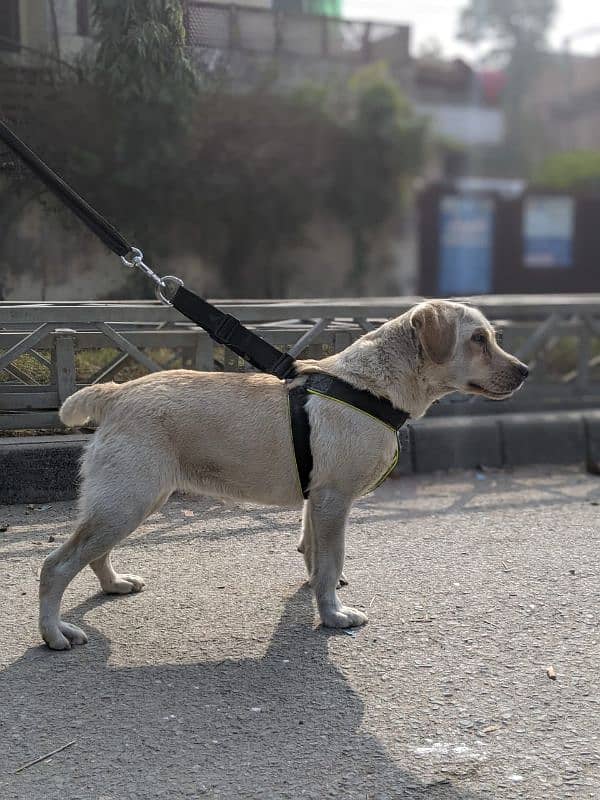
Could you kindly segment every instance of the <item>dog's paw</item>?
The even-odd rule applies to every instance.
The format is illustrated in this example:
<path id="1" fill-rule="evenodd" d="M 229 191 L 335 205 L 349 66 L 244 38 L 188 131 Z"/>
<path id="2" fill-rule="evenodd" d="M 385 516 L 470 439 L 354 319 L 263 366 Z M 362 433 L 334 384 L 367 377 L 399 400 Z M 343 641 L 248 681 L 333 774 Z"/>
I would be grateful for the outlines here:
<path id="1" fill-rule="evenodd" d="M 367 615 L 362 612 L 350 607 L 342 606 L 340 608 L 322 612 L 321 615 L 322 624 L 326 627 L 337 628 L 346 628 L 360 626 L 366 624 L 368 620 Z"/>
<path id="2" fill-rule="evenodd" d="M 82 645 L 87 643 L 88 639 L 86 634 L 78 627 L 69 623 L 59 621 L 57 626 L 43 631 L 42 634 L 44 640 L 50 649 L 59 650 L 66 650 L 71 649 L 72 645 Z"/>
<path id="3" fill-rule="evenodd" d="M 129 574 L 117 574 L 115 580 L 108 584 L 102 586 L 103 591 L 108 594 L 125 594 L 134 593 L 142 591 L 145 586 L 145 582 L 144 579 L 138 576 Z"/>

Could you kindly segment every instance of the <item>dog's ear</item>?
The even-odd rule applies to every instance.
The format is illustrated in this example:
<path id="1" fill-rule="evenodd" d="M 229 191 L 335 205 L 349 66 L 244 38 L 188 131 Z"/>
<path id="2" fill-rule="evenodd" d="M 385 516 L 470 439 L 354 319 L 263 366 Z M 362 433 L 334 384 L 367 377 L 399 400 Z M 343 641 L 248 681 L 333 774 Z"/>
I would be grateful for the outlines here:
<path id="1" fill-rule="evenodd" d="M 416 307 L 412 313 L 410 319 L 411 324 L 416 330 L 423 348 L 427 356 L 436 364 L 443 364 L 450 360 L 456 348 L 458 329 L 456 314 L 452 307 L 432 302 L 425 302 Z"/>

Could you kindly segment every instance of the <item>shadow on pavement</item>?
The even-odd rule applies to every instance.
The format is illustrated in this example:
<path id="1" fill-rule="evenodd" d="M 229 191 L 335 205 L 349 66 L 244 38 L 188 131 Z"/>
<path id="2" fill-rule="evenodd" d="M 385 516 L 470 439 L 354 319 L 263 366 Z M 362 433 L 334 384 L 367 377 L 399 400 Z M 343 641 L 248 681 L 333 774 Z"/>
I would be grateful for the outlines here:
<path id="1" fill-rule="evenodd" d="M 313 630 L 310 591 L 303 587 L 289 598 L 264 658 L 115 668 L 109 664 L 110 642 L 83 621 L 92 638 L 89 644 L 66 653 L 53 653 L 42 647 L 32 648 L 0 675 L 0 739 L 2 746 L 0 781 L 4 800 L 15 798 L 114 800 L 118 798 L 324 798 L 474 800 L 474 796 L 454 787 L 443 775 L 427 785 L 395 764 L 377 738 L 361 729 L 364 710 L 362 699 L 328 658 L 328 636 L 341 634 Z M 16 767 L 75 738 L 75 746 L 15 776 Z M 97 596 L 75 608 L 66 618 L 80 624 L 87 611 L 111 600 Z"/>

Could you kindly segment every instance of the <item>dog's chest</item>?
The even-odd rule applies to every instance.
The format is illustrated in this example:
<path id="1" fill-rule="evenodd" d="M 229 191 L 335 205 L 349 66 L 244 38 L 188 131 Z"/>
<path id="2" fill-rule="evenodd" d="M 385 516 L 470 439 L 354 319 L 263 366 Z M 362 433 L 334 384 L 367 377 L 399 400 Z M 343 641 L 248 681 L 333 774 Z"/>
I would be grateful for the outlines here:
<path id="1" fill-rule="evenodd" d="M 395 465 L 399 451 L 396 431 L 356 409 L 348 408 L 324 398 L 311 397 L 307 405 L 311 427 L 311 445 L 313 453 L 313 482 L 335 484 L 346 493 L 356 497 L 370 492 L 386 477 Z"/>

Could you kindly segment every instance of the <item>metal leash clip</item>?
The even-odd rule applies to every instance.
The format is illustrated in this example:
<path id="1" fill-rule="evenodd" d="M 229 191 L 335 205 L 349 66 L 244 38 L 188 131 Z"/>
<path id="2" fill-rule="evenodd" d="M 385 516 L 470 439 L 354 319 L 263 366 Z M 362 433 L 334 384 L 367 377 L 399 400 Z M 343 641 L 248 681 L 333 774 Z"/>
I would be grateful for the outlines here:
<path id="1" fill-rule="evenodd" d="M 155 284 L 155 294 L 158 300 L 165 305 L 171 306 L 173 298 L 179 288 L 184 285 L 182 280 L 175 276 L 169 275 L 162 277 L 158 276 L 143 260 L 143 254 L 141 250 L 132 246 L 131 251 L 132 256 L 130 261 L 124 256 L 120 256 L 122 263 L 129 268 L 137 268 Z"/>

